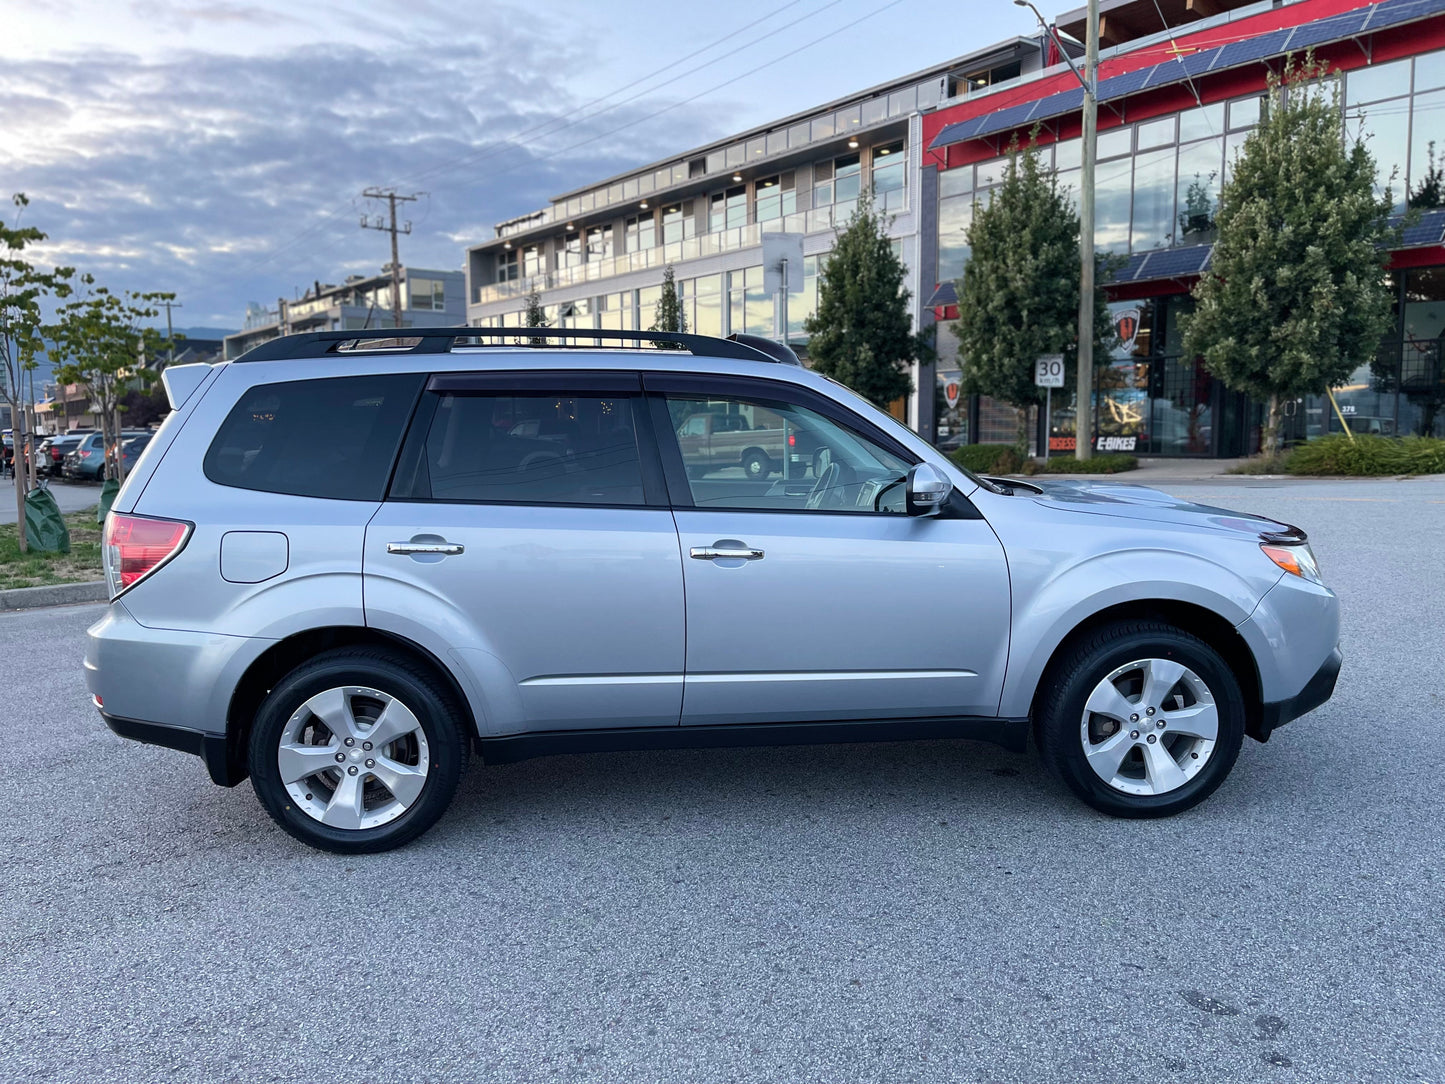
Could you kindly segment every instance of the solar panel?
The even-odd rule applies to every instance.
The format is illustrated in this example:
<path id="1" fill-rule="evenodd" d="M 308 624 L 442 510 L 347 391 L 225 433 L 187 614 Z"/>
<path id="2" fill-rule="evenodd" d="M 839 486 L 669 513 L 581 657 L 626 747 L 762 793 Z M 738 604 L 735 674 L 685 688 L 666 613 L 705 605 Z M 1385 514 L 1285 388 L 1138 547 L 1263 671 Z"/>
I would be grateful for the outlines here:
<path id="1" fill-rule="evenodd" d="M 930 307 L 953 305 L 957 304 L 956 286 L 952 280 L 938 285 L 926 304 Z"/>
<path id="2" fill-rule="evenodd" d="M 1097 95 L 1100 101 L 1112 100 L 1136 92 L 1144 86 L 1146 80 L 1153 71 L 1152 67 L 1121 74 L 1103 80 L 1098 84 Z"/>
<path id="3" fill-rule="evenodd" d="M 1355 34 L 1369 12 L 1350 12 L 1345 16 L 1322 20 L 1295 28 L 1285 47 L 1290 51 L 1297 51 L 1322 42 L 1337 40 Z"/>
<path id="4" fill-rule="evenodd" d="M 1205 244 L 1180 248 L 1157 250 L 1148 254 L 1146 259 L 1136 276 L 1138 280 L 1145 280 L 1166 278 L 1199 274 L 1212 247 Z"/>
<path id="5" fill-rule="evenodd" d="M 1101 276 L 1101 284 L 1130 282 L 1134 281 L 1147 258 L 1147 254 L 1136 254 L 1128 258 L 1125 263 L 1115 269 L 1109 274 Z"/>
<path id="6" fill-rule="evenodd" d="M 1282 51 L 1290 35 L 1291 30 L 1279 30 L 1230 44 L 1223 47 L 1220 55 L 1212 70 L 1224 70 L 1277 54 Z"/>
<path id="7" fill-rule="evenodd" d="M 1445 209 L 1436 209 L 1423 213 L 1418 221 L 1406 227 L 1403 231 L 1402 241 L 1405 246 L 1428 245 L 1440 244 L 1445 238 Z"/>

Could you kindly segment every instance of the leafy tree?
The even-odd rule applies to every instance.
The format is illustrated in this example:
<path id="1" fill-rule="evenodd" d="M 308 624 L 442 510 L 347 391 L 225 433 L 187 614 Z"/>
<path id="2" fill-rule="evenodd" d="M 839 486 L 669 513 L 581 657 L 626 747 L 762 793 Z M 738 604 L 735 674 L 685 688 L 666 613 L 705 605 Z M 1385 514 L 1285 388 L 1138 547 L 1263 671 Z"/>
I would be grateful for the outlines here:
<path id="1" fill-rule="evenodd" d="M 65 297 L 69 292 L 70 268 L 57 268 L 43 273 L 24 256 L 24 249 L 45 240 L 47 235 L 35 227 L 22 227 L 17 223 L 29 201 L 24 194 L 13 194 L 11 201 L 16 211 L 9 225 L 0 219 L 0 396 L 9 405 L 13 432 L 18 545 L 21 552 L 27 552 L 25 498 L 29 485 L 25 453 L 28 424 L 23 392 L 23 375 L 37 367 L 37 355 L 42 347 L 42 300 L 48 296 Z"/>
<path id="2" fill-rule="evenodd" d="M 1043 169 L 1033 148 L 1021 149 L 1015 141 L 1010 147 L 1006 175 L 989 202 L 977 205 L 967 236 L 971 252 L 969 263 L 957 286 L 959 318 L 955 325 L 964 391 L 1005 401 L 1019 410 L 1018 451 L 1024 455 L 1028 442 L 1028 407 L 1044 402 L 1046 390 L 1034 385 L 1035 363 L 1041 355 L 1064 354 L 1069 384 L 1075 368 L 1080 280 L 1080 222 L 1067 192 L 1053 171 Z M 1095 357 L 1103 360 L 1112 337 L 1103 290 L 1095 289 Z M 1088 442 L 1088 410 L 1080 410 L 1079 440 Z"/>
<path id="3" fill-rule="evenodd" d="M 1339 82 L 1308 54 L 1301 65 L 1288 60 L 1282 77 L 1271 77 L 1258 128 L 1248 136 L 1221 194 L 1217 241 L 1209 270 L 1194 287 L 1197 309 L 1183 324 L 1184 351 L 1203 356 L 1206 368 L 1228 387 L 1269 402 L 1262 450 L 1274 456 L 1284 399 L 1322 393 L 1345 380 L 1364 359 L 1374 357 L 1389 322 L 1391 300 L 1384 275 L 1392 197 L 1375 195 L 1376 164 L 1362 140 L 1342 139 Z"/>
<path id="4" fill-rule="evenodd" d="M 919 337 L 912 332 L 908 304 L 910 292 L 904 288 L 905 270 L 886 233 L 886 223 L 865 194 L 842 231 L 820 272 L 817 311 L 804 322 L 812 369 L 838 380 L 882 408 L 913 389 L 906 367 L 920 354 Z"/>
<path id="5" fill-rule="evenodd" d="M 1445 170 L 1441 170 L 1445 160 L 1437 161 L 1435 152 L 1436 142 L 1432 140 L 1427 145 L 1428 166 L 1426 172 L 1409 196 L 1409 206 L 1413 209 L 1430 209 L 1445 206 Z"/>
<path id="6" fill-rule="evenodd" d="M 85 292 L 57 308 L 56 323 L 44 329 L 46 335 L 54 344 L 54 356 L 64 359 L 56 371 L 57 380 L 84 386 L 101 421 L 107 477 L 123 481 L 123 461 L 117 443 L 121 427 L 122 400 L 132 386 L 147 387 L 155 378 L 155 371 L 146 367 L 147 360 L 157 358 L 166 339 L 147 323 L 158 315 L 157 302 L 175 299 L 172 293 L 115 292 L 94 285 L 93 277 L 86 274 L 79 281 Z"/>
<path id="7" fill-rule="evenodd" d="M 525 326 L 531 328 L 546 328 L 550 326 L 544 311 L 539 293 L 534 288 L 527 296 L 524 320 Z M 536 346 L 545 346 L 547 340 L 543 337 L 532 337 L 529 345 Z"/>
<path id="8" fill-rule="evenodd" d="M 650 330 L 654 332 L 671 332 L 686 333 L 688 329 L 685 315 L 678 296 L 673 267 L 669 265 L 665 268 L 659 298 L 655 308 L 654 319 Z M 674 344 L 659 342 L 655 344 L 660 348 L 668 348 Z"/>

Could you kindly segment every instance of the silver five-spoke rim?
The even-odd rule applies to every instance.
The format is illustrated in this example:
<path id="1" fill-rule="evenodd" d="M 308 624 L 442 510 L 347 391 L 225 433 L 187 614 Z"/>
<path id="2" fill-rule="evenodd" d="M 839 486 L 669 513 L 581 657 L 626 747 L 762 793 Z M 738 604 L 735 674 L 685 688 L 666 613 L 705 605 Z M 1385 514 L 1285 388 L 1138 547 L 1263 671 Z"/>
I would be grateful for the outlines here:
<path id="1" fill-rule="evenodd" d="M 1133 795 L 1161 795 L 1181 788 L 1205 767 L 1218 739 L 1218 709 L 1210 689 L 1198 675 L 1178 661 L 1148 657 L 1119 666 L 1097 684 L 1087 700 L 1081 721 L 1081 738 L 1087 762 L 1098 777 L 1114 789 Z"/>
<path id="2" fill-rule="evenodd" d="M 338 829 L 363 830 L 378 827 L 396 819 L 416 802 L 425 785 L 429 762 L 428 743 L 418 718 L 404 703 L 387 693 L 366 687 L 337 687 L 313 695 L 293 713 L 282 732 L 277 757 L 281 779 L 296 806 L 318 822 Z"/>

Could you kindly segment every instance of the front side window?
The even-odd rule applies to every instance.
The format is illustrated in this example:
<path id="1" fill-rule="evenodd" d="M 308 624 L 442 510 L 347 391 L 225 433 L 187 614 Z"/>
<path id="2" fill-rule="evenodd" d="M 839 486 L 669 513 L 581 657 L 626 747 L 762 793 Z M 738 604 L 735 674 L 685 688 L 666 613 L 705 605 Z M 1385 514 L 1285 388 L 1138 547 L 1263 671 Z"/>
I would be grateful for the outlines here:
<path id="1" fill-rule="evenodd" d="M 413 499 L 489 503 L 495 502 L 585 505 L 642 505 L 645 499 L 633 420 L 633 400 L 626 396 L 585 396 L 556 393 L 506 393 L 438 392 L 424 446 L 415 463 L 399 471 L 398 489 Z"/>
<path id="2" fill-rule="evenodd" d="M 203 460 L 204 474 L 214 483 L 251 490 L 332 499 L 380 501 L 408 417 L 423 378 L 416 374 L 402 374 L 295 381 L 255 386 L 244 393 L 218 430 Z"/>
<path id="3" fill-rule="evenodd" d="M 905 481 L 910 464 L 874 441 L 806 407 L 764 399 L 669 394 L 666 402 L 694 506 L 704 508 L 906 514 Z"/>

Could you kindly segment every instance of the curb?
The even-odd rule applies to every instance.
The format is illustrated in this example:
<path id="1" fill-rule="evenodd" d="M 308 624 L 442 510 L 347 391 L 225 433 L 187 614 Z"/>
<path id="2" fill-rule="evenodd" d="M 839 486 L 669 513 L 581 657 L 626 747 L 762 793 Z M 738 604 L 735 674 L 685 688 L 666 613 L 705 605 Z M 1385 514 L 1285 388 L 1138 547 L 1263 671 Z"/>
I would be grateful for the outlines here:
<path id="1" fill-rule="evenodd" d="M 0 611 L 20 610 L 83 603 L 105 602 L 109 599 L 109 590 L 105 580 L 86 582 L 0 590 Z"/>

